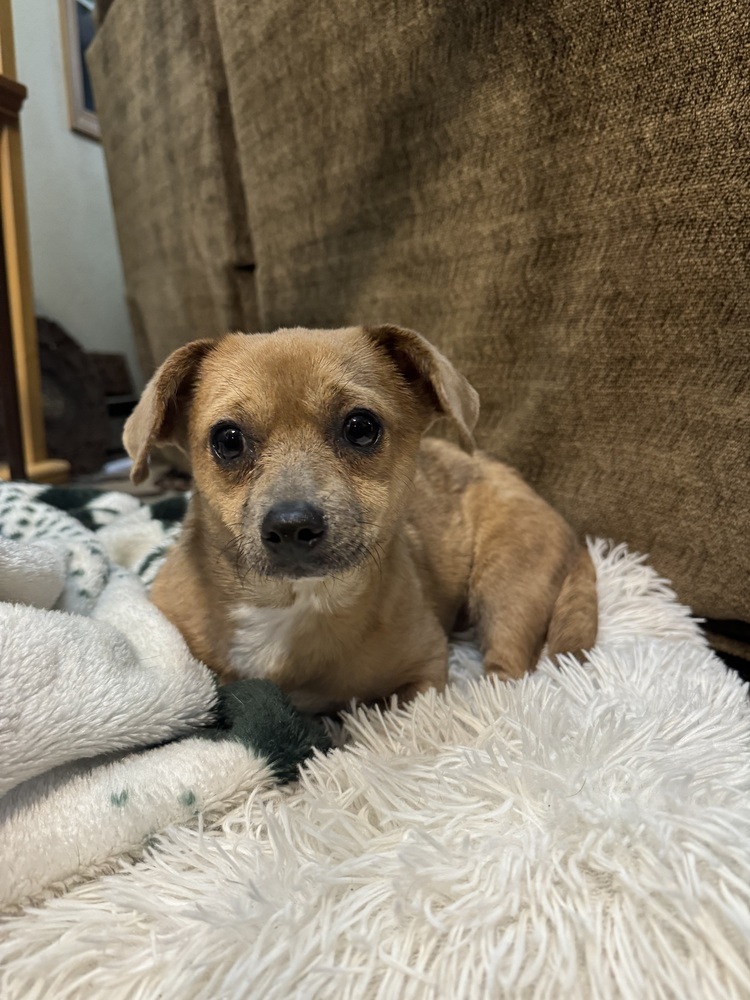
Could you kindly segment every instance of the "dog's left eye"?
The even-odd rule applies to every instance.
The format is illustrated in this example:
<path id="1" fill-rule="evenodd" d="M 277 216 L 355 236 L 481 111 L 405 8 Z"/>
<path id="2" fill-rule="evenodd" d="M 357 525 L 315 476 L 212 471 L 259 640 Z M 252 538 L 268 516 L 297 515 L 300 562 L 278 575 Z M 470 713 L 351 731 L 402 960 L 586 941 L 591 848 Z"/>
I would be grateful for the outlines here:
<path id="1" fill-rule="evenodd" d="M 210 441 L 212 450 L 221 461 L 233 461 L 240 457 L 245 449 L 245 438 L 239 427 L 230 423 L 218 424 L 211 430 Z"/>
<path id="2" fill-rule="evenodd" d="M 352 445 L 358 448 L 366 448 L 374 446 L 379 439 L 382 431 L 382 425 L 376 416 L 367 410 L 356 410 L 349 414 L 344 421 L 343 434 L 346 440 Z"/>

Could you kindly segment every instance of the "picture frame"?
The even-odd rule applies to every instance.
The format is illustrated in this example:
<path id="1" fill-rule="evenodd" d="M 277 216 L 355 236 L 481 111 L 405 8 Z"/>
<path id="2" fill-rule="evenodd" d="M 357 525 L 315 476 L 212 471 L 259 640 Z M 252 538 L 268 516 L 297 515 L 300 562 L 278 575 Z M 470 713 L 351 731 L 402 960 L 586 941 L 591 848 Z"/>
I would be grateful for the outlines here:
<path id="1" fill-rule="evenodd" d="M 96 112 L 92 86 L 85 60 L 85 52 L 93 37 L 95 28 L 94 15 L 95 0 L 59 0 L 66 83 L 70 128 L 77 133 L 99 141 L 102 137 Z"/>

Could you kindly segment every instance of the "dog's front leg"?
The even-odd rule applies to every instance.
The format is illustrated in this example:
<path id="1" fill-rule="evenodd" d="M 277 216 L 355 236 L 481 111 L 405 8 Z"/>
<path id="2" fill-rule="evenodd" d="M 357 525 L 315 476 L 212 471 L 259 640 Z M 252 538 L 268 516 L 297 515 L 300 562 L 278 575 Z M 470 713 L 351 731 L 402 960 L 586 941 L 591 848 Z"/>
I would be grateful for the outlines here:
<path id="1" fill-rule="evenodd" d="M 420 680 L 406 683 L 395 691 L 399 705 L 403 705 L 409 703 L 418 695 L 433 688 L 440 692 L 445 689 L 447 677 L 443 674 L 442 678 L 428 679 L 430 678 L 424 678 Z"/>
<path id="2" fill-rule="evenodd" d="M 399 671 L 401 682 L 394 692 L 400 705 L 407 704 L 420 694 L 434 687 L 439 693 L 445 689 L 448 677 L 448 645 L 446 635 L 436 620 L 431 631 L 429 649 L 424 658 L 409 664 L 406 668 Z"/>

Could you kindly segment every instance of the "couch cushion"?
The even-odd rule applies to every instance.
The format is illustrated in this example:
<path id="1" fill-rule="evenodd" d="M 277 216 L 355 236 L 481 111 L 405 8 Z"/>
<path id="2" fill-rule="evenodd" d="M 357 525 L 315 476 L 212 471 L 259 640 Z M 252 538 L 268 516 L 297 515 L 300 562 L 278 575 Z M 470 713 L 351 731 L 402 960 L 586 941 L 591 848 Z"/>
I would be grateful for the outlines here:
<path id="1" fill-rule="evenodd" d="M 258 270 L 262 325 L 394 322 L 414 326 L 435 340 L 475 383 L 483 401 L 480 444 L 513 464 L 582 531 L 613 537 L 647 553 L 699 615 L 750 620 L 750 315 L 747 189 L 750 180 L 747 13 L 731 0 L 670 0 L 609 5 L 569 0 L 551 5 L 544 0 L 400 5 L 382 0 L 305 4 L 276 0 L 223 0 L 216 8 Z"/>
<path id="2" fill-rule="evenodd" d="M 148 374 L 171 351 L 190 340 L 232 329 L 253 329 L 257 326 L 252 245 L 247 224 L 227 91 L 212 5 L 202 0 L 129 0 L 112 5 L 94 40 L 88 54 L 107 163 L 130 308 L 142 369 Z"/>

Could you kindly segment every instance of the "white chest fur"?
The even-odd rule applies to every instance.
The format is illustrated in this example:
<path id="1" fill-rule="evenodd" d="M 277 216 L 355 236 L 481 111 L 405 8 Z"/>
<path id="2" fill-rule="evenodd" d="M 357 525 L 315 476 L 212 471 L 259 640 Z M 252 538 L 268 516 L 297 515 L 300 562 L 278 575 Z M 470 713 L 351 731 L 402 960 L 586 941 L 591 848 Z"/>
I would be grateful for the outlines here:
<path id="1" fill-rule="evenodd" d="M 333 609 L 330 588 L 321 581 L 299 581 L 292 586 L 292 603 L 284 607 L 264 607 L 242 604 L 235 607 L 232 616 L 235 628 L 230 647 L 230 655 L 233 668 L 239 676 L 276 679 L 293 656 L 307 645 L 305 638 L 324 631 Z"/>

